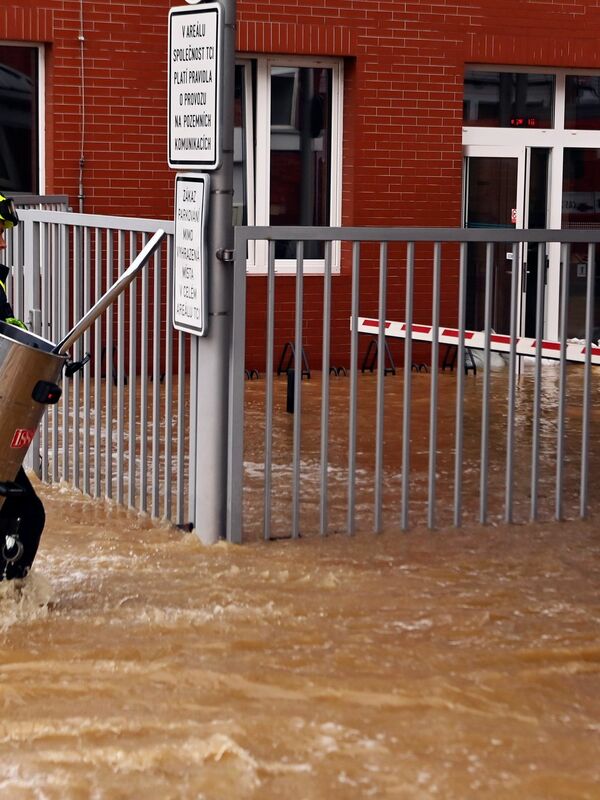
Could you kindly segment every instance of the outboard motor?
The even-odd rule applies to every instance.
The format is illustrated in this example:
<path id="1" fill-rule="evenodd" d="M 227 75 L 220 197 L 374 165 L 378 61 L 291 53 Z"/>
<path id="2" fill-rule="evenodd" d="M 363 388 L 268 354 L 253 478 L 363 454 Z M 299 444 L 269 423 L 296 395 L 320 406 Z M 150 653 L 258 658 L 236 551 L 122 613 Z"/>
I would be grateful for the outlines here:
<path id="1" fill-rule="evenodd" d="M 0 580 L 22 578 L 29 572 L 37 551 L 44 523 L 43 507 L 21 470 L 23 461 L 48 405 L 58 402 L 61 395 L 60 383 L 63 369 L 68 376 L 82 368 L 90 357 L 78 362 L 69 362 L 68 351 L 72 345 L 131 282 L 157 248 L 165 234 L 163 230 L 158 230 L 129 267 L 106 293 L 57 345 L 16 326 L 0 321 Z M 35 500 L 39 505 L 39 509 L 31 508 Z"/>

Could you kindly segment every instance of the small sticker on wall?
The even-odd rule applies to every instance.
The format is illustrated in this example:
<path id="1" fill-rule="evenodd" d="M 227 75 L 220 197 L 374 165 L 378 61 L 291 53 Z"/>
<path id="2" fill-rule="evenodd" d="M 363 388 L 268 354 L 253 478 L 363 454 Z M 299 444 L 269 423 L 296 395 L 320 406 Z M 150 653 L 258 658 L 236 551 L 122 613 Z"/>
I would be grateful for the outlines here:
<path id="1" fill-rule="evenodd" d="M 514 207 L 511 211 L 511 224 L 516 224 L 517 222 L 517 209 L 515 208 Z"/>

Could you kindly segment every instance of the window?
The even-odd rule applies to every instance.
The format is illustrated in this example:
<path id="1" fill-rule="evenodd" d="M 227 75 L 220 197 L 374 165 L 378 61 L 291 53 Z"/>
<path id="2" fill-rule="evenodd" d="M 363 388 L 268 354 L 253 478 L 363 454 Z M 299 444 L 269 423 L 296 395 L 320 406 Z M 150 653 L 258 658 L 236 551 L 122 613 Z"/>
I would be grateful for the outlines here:
<path id="1" fill-rule="evenodd" d="M 331 59 L 303 59 L 288 57 L 265 57 L 241 61 L 236 65 L 235 88 L 236 103 L 234 151 L 234 218 L 236 224 L 329 226 L 341 224 L 341 154 L 342 66 L 340 61 Z M 275 254 L 277 272 L 295 270 L 295 243 L 277 242 Z M 306 242 L 304 267 L 307 272 L 322 272 L 324 255 L 322 244 Z M 258 242 L 249 255 L 249 272 L 265 273 L 267 266 L 267 246 Z M 334 270 L 340 267 L 334 251 Z"/>
<path id="2" fill-rule="evenodd" d="M 500 71 L 490 71 L 467 68 L 465 72 L 464 85 L 464 104 L 463 117 L 465 125 L 474 126 L 525 128 L 552 128 L 554 89 L 554 74 Z"/>
<path id="3" fill-rule="evenodd" d="M 39 189 L 38 93 L 38 47 L 0 45 L 0 191 L 37 193 Z"/>
<path id="4" fill-rule="evenodd" d="M 600 130 L 600 77 L 594 76 L 567 75 L 565 89 L 565 129 L 577 129 Z"/>

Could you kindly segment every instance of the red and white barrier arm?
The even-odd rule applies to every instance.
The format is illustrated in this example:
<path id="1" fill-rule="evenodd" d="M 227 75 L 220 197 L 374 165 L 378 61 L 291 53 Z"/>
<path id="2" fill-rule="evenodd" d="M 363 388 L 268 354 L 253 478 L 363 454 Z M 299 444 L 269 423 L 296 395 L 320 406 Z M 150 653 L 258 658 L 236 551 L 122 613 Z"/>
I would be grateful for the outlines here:
<path id="1" fill-rule="evenodd" d="M 586 358 L 586 344 L 568 342 L 566 346 L 566 360 L 583 363 Z M 536 339 L 521 337 L 516 339 L 516 353 L 520 355 L 534 357 L 536 353 Z M 466 330 L 464 337 L 465 346 L 476 349 L 485 349 L 485 334 L 481 331 L 472 331 Z M 412 340 L 432 342 L 433 337 L 433 326 L 412 323 Z M 506 335 L 492 333 L 490 337 L 490 349 L 499 352 L 510 352 L 511 337 Z M 561 354 L 561 342 L 542 340 L 541 357 L 560 360 Z M 397 338 L 406 338 L 407 323 L 385 320 L 385 335 Z M 447 327 L 439 327 L 439 343 L 457 345 L 459 337 L 459 330 Z M 377 334 L 379 329 L 379 320 L 370 318 L 358 317 L 358 331 L 364 333 Z M 600 366 L 600 347 L 592 344 L 591 351 L 591 364 Z"/>

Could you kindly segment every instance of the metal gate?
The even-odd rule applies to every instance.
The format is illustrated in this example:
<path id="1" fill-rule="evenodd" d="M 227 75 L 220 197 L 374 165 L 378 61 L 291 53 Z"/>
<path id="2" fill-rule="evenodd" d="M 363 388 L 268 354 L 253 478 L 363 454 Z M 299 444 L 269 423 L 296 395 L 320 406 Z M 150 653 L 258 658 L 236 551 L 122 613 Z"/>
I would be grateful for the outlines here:
<path id="1" fill-rule="evenodd" d="M 186 366 L 189 362 L 189 339 L 171 326 L 172 222 L 114 217 L 20 208 L 21 224 L 11 232 L 7 255 L 12 271 L 9 289 L 15 312 L 33 332 L 57 343 L 123 272 L 159 227 L 167 231 L 164 243 L 138 279 L 73 347 L 72 360 L 81 361 L 90 353 L 90 364 L 63 382 L 63 395 L 58 405 L 49 408 L 25 463 L 48 482 L 67 482 L 93 496 L 108 498 L 127 507 L 181 524 L 189 519 L 187 506 L 189 383 Z"/>
<path id="2" fill-rule="evenodd" d="M 600 352 L 582 343 L 574 381 L 567 380 L 567 312 L 571 247 L 584 248 L 588 258 L 585 286 L 585 340 L 590 344 L 594 325 L 595 251 L 600 231 L 580 231 L 341 228 L 241 228 L 236 228 L 233 336 L 228 537 L 239 542 L 248 531 L 247 517 L 260 504 L 260 518 L 251 536 L 296 538 L 312 531 L 324 535 L 334 530 L 353 534 L 359 527 L 376 532 L 389 528 L 459 526 L 471 520 L 479 524 L 500 520 L 507 523 L 589 513 L 590 444 L 599 432 L 591 420 L 592 362 Z M 244 463 L 244 397 L 253 389 L 244 377 L 246 322 L 246 261 L 249 242 L 268 241 L 265 384 L 262 422 L 264 434 L 262 473 L 248 495 L 249 472 Z M 281 413 L 275 402 L 283 378 L 275 376 L 274 324 L 280 281 L 275 268 L 276 242 L 296 243 L 293 352 L 293 417 L 290 453 L 274 454 L 274 425 Z M 332 458 L 330 404 L 333 378 L 331 357 L 332 295 L 339 277 L 332 274 L 332 245 L 335 241 L 350 249 L 341 269 L 351 283 L 347 334 L 349 345 L 345 456 Z M 320 400 L 304 414 L 303 355 L 305 340 L 303 295 L 305 242 L 325 243 L 322 284 L 322 315 Z M 499 243 L 510 253 L 510 329 L 502 332 L 507 353 L 506 394 L 501 406 L 490 400 L 491 362 L 494 334 L 491 323 L 493 247 Z M 374 446 L 373 463 L 361 468 L 361 482 L 357 481 L 358 397 L 366 378 L 360 360 L 360 315 L 370 315 L 377 346 L 375 399 L 371 407 Z M 479 372 L 469 369 L 472 356 L 466 324 L 468 247 L 478 243 L 484 247 L 485 310 Z M 523 242 L 537 245 L 536 326 L 529 375 L 524 377 L 519 346 L 519 294 L 523 277 L 521 259 Z M 400 410 L 399 424 L 386 413 L 386 395 L 394 384 L 386 375 L 386 313 L 392 299 L 402 305 L 404 329 L 403 366 L 396 384 Z M 557 241 L 562 247 L 559 341 L 544 342 L 546 245 Z M 427 382 L 428 422 L 415 432 L 412 401 L 417 378 L 412 357 L 413 345 L 424 322 L 431 333 Z M 451 329 L 456 345 L 449 416 L 447 391 L 440 409 L 440 339 L 445 325 Z M 503 448 L 501 509 L 491 508 L 490 462 L 497 454 L 489 436 L 500 417 L 503 421 Z M 420 276 L 426 268 L 432 290 L 426 319 L 415 319 L 415 265 L 418 259 Z M 376 243 L 379 254 L 377 300 L 373 309 L 373 268 L 368 286 L 361 285 L 364 243 Z M 554 371 L 558 391 L 550 404 L 543 395 L 544 362 L 548 352 L 558 357 Z M 344 517 L 333 525 L 329 516 L 332 482 L 339 485 L 342 474 Z M 451 460 L 438 449 L 440 411 L 453 429 Z M 576 425 L 566 425 L 566 403 L 575 380 L 582 417 Z M 318 444 L 313 440 L 310 456 L 303 449 L 303 425 L 320 413 Z M 456 305 L 449 310 L 441 305 L 441 286 L 448 281 L 448 264 L 456 282 Z M 303 525 L 301 513 L 308 503 L 302 498 L 310 462 L 313 490 L 309 504 L 318 506 Z M 465 386 L 479 398 L 476 425 L 465 419 Z M 388 437 L 399 451 L 394 474 L 390 484 L 384 463 Z M 427 465 L 415 476 L 415 441 L 426 451 Z M 389 264 L 388 249 L 401 243 L 403 263 Z M 285 494 L 276 531 L 273 527 L 273 508 Z M 279 476 L 275 487 L 274 467 L 292 484 L 286 495 Z M 357 515 L 357 485 L 368 488 Z M 466 480 L 465 445 L 470 449 L 469 476 Z M 577 487 L 576 508 L 572 508 L 574 480 Z M 522 460 L 528 461 L 524 482 Z M 515 463 L 520 467 L 516 488 Z M 523 418 L 523 403 L 530 409 Z"/>

